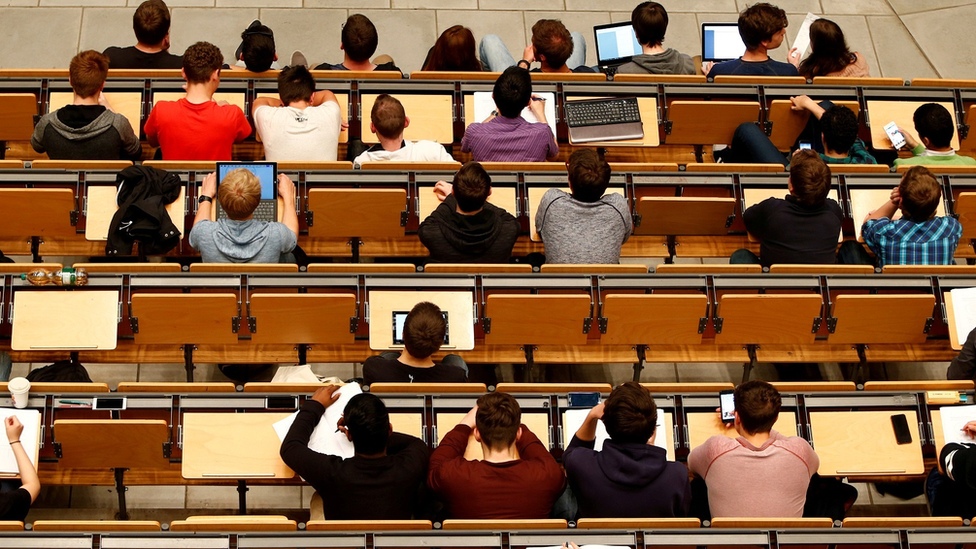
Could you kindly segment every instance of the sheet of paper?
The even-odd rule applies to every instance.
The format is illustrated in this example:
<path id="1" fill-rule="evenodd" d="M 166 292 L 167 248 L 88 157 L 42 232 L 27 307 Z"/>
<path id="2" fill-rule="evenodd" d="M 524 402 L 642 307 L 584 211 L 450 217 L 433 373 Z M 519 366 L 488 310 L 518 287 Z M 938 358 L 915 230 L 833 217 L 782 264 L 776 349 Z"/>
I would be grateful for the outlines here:
<path id="1" fill-rule="evenodd" d="M 950 291 L 952 301 L 953 317 L 948 319 L 950 324 L 954 329 L 960 344 L 964 343 L 967 339 L 969 334 L 976 326 L 976 288 L 958 288 Z"/>
<path id="2" fill-rule="evenodd" d="M 496 107 L 491 92 L 474 92 L 474 114 L 475 120 L 468 122 L 480 122 L 486 119 Z M 554 92 L 541 92 L 532 94 L 545 100 L 545 113 L 547 122 L 555 136 L 556 133 L 556 115 L 555 108 L 556 104 Z M 522 118 L 532 123 L 538 123 L 538 121 L 527 106 L 521 113 Z"/>
<path id="3" fill-rule="evenodd" d="M 797 36 L 793 43 L 793 47 L 797 48 L 798 58 L 802 60 L 808 50 L 810 43 L 810 27 L 812 23 L 821 17 L 808 12 L 798 31 Z"/>
<path id="4" fill-rule="evenodd" d="M 945 406 L 940 408 L 944 438 L 946 443 L 976 443 L 976 440 L 970 437 L 961 430 L 964 425 L 970 421 L 976 420 L 976 405 L 970 405 L 968 406 Z"/>
<path id="5" fill-rule="evenodd" d="M 36 410 L 5 408 L 0 408 L 0 417 L 5 421 L 8 416 L 16 415 L 24 427 L 20 440 L 33 465 L 37 467 L 36 458 L 39 442 L 38 438 L 40 419 L 40 412 Z M 9 444 L 0 444 L 0 474 L 7 475 L 15 475 L 20 473 L 13 452 Z"/>
<path id="6" fill-rule="evenodd" d="M 590 409 L 568 409 L 565 413 L 564 437 L 565 445 L 568 445 L 577 431 L 582 425 Z M 666 442 L 666 437 L 663 433 L 664 425 L 664 414 L 659 411 L 657 417 L 656 433 L 659 435 L 655 438 L 654 445 L 667 451 Z M 594 449 L 601 452 L 605 440 L 609 439 L 609 435 L 606 430 L 604 423 L 600 420 L 597 424 L 597 430 Z"/>
<path id="7" fill-rule="evenodd" d="M 306 365 L 298 365 L 296 366 L 279 366 L 274 375 L 271 383 L 319 383 L 319 378 L 311 370 L 310 366 Z"/>
<path id="8" fill-rule="evenodd" d="M 312 434 L 307 447 L 319 453 L 349 458 L 354 455 L 354 446 L 342 432 L 336 432 L 337 423 L 350 399 L 363 391 L 358 383 L 350 383 L 337 390 L 339 396 L 335 403 L 328 407 Z M 281 441 L 283 441 L 292 425 L 298 412 L 272 425 Z"/>

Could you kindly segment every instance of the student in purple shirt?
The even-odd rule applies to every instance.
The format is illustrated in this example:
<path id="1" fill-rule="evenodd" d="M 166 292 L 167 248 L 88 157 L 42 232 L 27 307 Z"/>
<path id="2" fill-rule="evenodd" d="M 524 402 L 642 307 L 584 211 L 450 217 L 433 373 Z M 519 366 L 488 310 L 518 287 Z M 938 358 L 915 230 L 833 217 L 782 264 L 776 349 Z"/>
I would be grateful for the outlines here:
<path id="1" fill-rule="evenodd" d="M 559 150 L 552 131 L 545 119 L 545 102 L 532 96 L 532 82 L 528 71 L 518 67 L 508 67 L 494 83 L 493 97 L 497 110 L 482 123 L 473 123 L 467 127 L 461 143 L 461 152 L 472 152 L 474 161 L 529 162 L 540 162 L 558 155 Z M 530 123 L 521 117 L 520 113 L 527 106 L 538 119 L 539 123 Z"/>

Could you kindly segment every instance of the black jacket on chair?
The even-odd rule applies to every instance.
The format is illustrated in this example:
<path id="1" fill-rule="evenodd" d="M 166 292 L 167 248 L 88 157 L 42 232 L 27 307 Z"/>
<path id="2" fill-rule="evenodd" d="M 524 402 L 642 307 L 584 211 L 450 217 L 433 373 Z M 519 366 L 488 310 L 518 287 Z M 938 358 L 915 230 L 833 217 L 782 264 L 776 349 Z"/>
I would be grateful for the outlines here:
<path id="1" fill-rule="evenodd" d="M 175 247 L 181 241 L 181 235 L 164 207 L 178 199 L 182 186 L 182 181 L 178 175 L 154 168 L 138 165 L 125 168 L 117 176 L 118 195 L 117 200 L 119 208 L 113 217 L 110 227 L 106 247 L 106 255 L 132 254 L 133 241 L 139 241 L 142 253 L 146 255 L 163 254 Z"/>

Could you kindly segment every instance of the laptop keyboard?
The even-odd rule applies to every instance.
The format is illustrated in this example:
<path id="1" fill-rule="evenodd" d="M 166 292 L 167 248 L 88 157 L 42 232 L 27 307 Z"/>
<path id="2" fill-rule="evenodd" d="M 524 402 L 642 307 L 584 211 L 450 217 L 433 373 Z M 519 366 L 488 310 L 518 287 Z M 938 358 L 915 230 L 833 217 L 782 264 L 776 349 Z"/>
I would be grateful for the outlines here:
<path id="1" fill-rule="evenodd" d="M 260 221 L 265 221 L 270 222 L 277 221 L 275 213 L 275 205 L 274 201 L 266 200 L 259 201 L 259 204 L 253 214 L 253 219 Z"/>
<path id="2" fill-rule="evenodd" d="M 616 98 L 580 101 L 568 101 L 565 105 L 568 124 L 569 128 L 640 122 L 641 121 L 637 98 L 632 96 L 624 98 Z"/>

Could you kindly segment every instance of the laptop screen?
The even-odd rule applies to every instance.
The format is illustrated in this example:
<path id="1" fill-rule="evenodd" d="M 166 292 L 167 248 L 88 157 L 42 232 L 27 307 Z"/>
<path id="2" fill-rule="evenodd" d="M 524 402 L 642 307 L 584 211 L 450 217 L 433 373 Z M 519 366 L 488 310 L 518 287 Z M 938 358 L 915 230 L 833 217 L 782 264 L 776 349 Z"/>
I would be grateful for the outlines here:
<path id="1" fill-rule="evenodd" d="M 276 198 L 276 192 L 277 166 L 275 162 L 257 163 L 253 163 L 217 162 L 217 178 L 218 186 L 231 171 L 240 168 L 248 169 L 259 178 L 261 185 L 261 200 L 272 200 Z"/>
<path id="2" fill-rule="evenodd" d="M 630 61 L 631 57 L 642 53 L 642 48 L 638 42 L 631 22 L 626 22 L 594 26 L 595 37 L 597 48 L 597 57 L 599 66 L 607 65 L 620 64 Z"/>
<path id="3" fill-rule="evenodd" d="M 714 61 L 718 62 L 736 59 L 742 56 L 746 49 L 738 31 L 737 23 L 702 23 L 702 61 Z"/>

